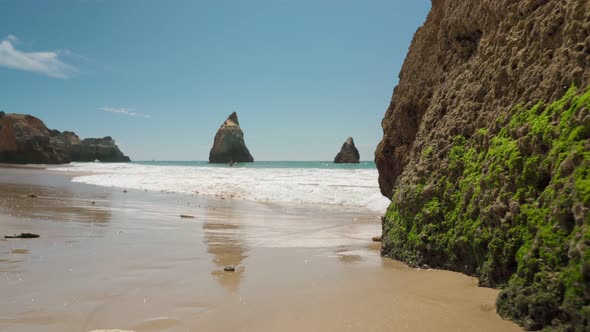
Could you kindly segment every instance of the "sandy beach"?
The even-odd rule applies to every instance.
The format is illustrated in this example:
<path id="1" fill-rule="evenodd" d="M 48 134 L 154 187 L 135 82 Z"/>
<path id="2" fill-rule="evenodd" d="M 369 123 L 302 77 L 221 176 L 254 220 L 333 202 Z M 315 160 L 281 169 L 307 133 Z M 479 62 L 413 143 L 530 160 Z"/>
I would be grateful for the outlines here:
<path id="1" fill-rule="evenodd" d="M 122 329 L 136 331 L 520 331 L 517 326 L 500 318 L 495 312 L 496 290 L 477 287 L 476 279 L 447 271 L 411 269 L 398 262 L 380 257 L 378 244 L 372 242 L 371 237 L 380 234 L 379 216 L 363 209 L 262 203 L 202 196 L 109 188 L 71 182 L 71 175 L 37 168 L 0 168 L 0 235 L 27 232 L 39 234 L 37 239 L 0 239 L 0 331 L 89 331 L 99 329 Z M 222 271 L 227 264 L 236 267 L 235 273 Z M 182 213 L 196 218 L 179 218 Z M 38 198 L 26 197 L 33 192 Z"/>

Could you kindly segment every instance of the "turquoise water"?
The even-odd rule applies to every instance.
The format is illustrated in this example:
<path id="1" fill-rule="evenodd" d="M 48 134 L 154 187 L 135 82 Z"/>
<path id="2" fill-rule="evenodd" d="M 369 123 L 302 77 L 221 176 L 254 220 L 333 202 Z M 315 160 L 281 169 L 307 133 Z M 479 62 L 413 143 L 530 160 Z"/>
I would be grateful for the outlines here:
<path id="1" fill-rule="evenodd" d="M 232 167 L 245 168 L 281 168 L 326 169 L 376 169 L 375 163 L 372 161 L 363 161 L 358 164 L 338 164 L 328 161 L 258 161 L 251 163 L 236 163 Z M 132 164 L 160 166 L 188 166 L 227 167 L 231 167 L 227 164 L 211 164 L 206 161 L 134 161 Z"/>

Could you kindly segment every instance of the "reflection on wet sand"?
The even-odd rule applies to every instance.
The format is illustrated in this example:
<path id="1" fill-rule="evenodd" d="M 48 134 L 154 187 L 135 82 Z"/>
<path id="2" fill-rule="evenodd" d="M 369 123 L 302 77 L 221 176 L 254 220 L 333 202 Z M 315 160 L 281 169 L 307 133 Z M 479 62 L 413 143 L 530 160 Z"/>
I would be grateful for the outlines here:
<path id="1" fill-rule="evenodd" d="M 342 247 L 336 250 L 336 254 L 341 262 L 344 263 L 353 263 L 365 261 L 362 255 L 355 251 L 352 251 L 347 248 Z"/>
<path id="2" fill-rule="evenodd" d="M 214 255 L 213 262 L 217 268 L 211 272 L 216 281 L 224 288 L 233 293 L 237 292 L 246 269 L 242 264 L 243 260 L 248 257 L 246 254 L 248 250 L 242 239 L 241 228 L 239 224 L 221 220 L 218 220 L 220 216 L 208 216 L 203 224 L 204 241 L 206 244 L 208 253 Z M 223 270 L 227 266 L 235 267 L 235 272 L 227 272 Z M 231 221 L 235 223 L 235 218 Z"/>
<path id="3" fill-rule="evenodd" d="M 497 291 L 478 288 L 475 279 L 449 272 L 417 270 L 379 256 L 379 244 L 370 241 L 380 227 L 376 220 L 364 219 L 362 213 L 340 209 L 313 209 L 309 207 L 276 206 L 221 199 L 204 200 L 189 196 L 116 190 L 71 183 L 58 176 L 39 173 L 31 170 L 22 171 L 18 182 L 8 187 L 2 185 L 10 175 L 0 168 L 0 229 L 6 233 L 27 232 L 42 234 L 38 239 L 0 239 L 0 331 L 21 332 L 72 332 L 117 329 L 136 331 L 257 331 L 389 331 L 393 328 L 397 331 L 518 331 L 517 327 L 500 319 L 495 313 L 493 304 Z M 223 272 L 225 265 L 236 266 L 236 272 Z M 180 219 L 179 214 L 193 214 L 195 219 Z M 31 191 L 40 196 L 34 199 L 23 197 Z M 56 207 L 58 201 L 68 202 L 69 207 Z M 85 222 L 45 222 L 50 220 L 72 220 Z M 44 212 L 52 217 L 33 220 Z M 12 203 L 5 202 L 5 198 L 15 199 Z"/>
<path id="4" fill-rule="evenodd" d="M 93 199 L 87 199 L 75 192 L 71 191 L 66 188 L 44 187 L 35 187 L 34 193 L 37 197 L 32 198 L 27 196 L 31 193 L 31 187 L 24 185 L 2 184 L 0 187 L 0 214 L 15 217 L 33 219 L 43 219 L 53 221 L 73 221 L 87 223 L 107 223 L 111 218 L 111 206 L 110 195 L 107 193 L 97 193 Z"/>
<path id="5" fill-rule="evenodd" d="M 7 252 L 0 252 L 0 266 L 0 271 L 11 271 L 16 264 L 24 261 L 23 255 L 29 254 L 29 249 L 12 249 Z"/>

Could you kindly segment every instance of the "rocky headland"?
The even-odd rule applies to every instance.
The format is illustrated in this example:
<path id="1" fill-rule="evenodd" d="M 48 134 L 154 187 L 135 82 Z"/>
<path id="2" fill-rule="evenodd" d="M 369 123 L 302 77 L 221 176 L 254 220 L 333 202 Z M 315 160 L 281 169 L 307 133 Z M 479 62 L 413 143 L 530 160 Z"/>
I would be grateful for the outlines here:
<path id="1" fill-rule="evenodd" d="M 383 220 L 382 254 L 418 266 L 425 265 L 458 271 L 478 277 L 481 285 L 504 288 L 496 301 L 499 314 L 520 324 L 528 330 L 590 331 L 590 164 L 590 0 L 549 1 L 545 0 L 433 0 L 431 10 L 423 26 L 416 32 L 399 76 L 399 82 L 382 122 L 383 138 L 375 152 L 381 190 L 392 202 Z"/>
<path id="2" fill-rule="evenodd" d="M 244 142 L 244 135 L 240 127 L 236 112 L 233 112 L 224 122 L 217 132 L 215 136 L 213 145 L 210 151 L 209 160 L 210 163 L 250 162 L 253 162 L 254 160 Z"/>
<path id="3" fill-rule="evenodd" d="M 104 162 L 127 162 L 131 160 L 121 152 L 111 137 L 80 139 L 74 132 L 53 130 L 48 129 L 42 121 L 34 116 L 21 114 L 6 114 L 0 111 L 0 162 L 4 163 L 27 164 L 59 164 L 73 162 L 89 162 L 97 160 Z"/>
<path id="4" fill-rule="evenodd" d="M 352 137 L 349 137 L 342 146 L 340 152 L 336 156 L 333 163 L 359 163 L 360 157 L 358 150 L 355 145 Z"/>

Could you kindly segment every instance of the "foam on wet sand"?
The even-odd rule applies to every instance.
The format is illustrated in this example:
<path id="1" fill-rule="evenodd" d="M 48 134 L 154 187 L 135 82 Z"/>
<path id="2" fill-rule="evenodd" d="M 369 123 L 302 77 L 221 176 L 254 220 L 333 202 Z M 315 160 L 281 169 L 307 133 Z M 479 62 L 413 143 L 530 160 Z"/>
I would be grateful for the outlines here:
<path id="1" fill-rule="evenodd" d="M 265 167 L 260 168 L 242 167 L 225 168 L 207 165 L 191 166 L 128 164 L 86 163 L 73 163 L 72 166 L 51 168 L 55 171 L 75 172 L 88 175 L 76 176 L 73 181 L 101 186 L 204 195 L 264 202 L 299 204 L 313 204 L 318 206 L 335 205 L 348 207 L 365 208 L 381 214 L 387 207 L 390 201 L 380 194 L 377 181 L 378 174 L 376 168 L 343 169 L 339 168 Z"/>

